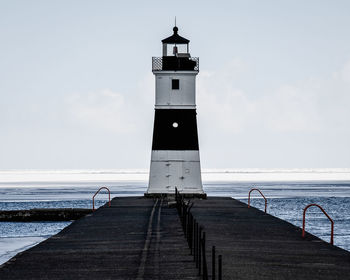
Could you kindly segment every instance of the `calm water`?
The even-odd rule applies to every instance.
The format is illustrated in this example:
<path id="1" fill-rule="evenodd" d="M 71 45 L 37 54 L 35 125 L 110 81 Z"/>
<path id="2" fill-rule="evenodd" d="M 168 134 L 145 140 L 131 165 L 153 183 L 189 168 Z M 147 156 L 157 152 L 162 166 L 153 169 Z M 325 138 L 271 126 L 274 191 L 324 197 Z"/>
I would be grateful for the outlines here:
<path id="1" fill-rule="evenodd" d="M 300 227 L 302 223 L 302 213 L 305 206 L 310 203 L 316 203 L 321 205 L 335 221 L 335 232 L 334 241 L 336 245 L 350 251 L 350 181 L 340 180 L 324 180 L 324 174 L 319 175 L 323 180 L 319 181 L 312 180 L 304 181 L 278 181 L 282 174 L 277 174 L 273 181 L 263 181 L 248 182 L 249 176 L 264 176 L 253 174 L 245 173 L 248 179 L 227 181 L 227 173 L 218 172 L 213 179 L 213 173 L 209 174 L 210 180 L 204 176 L 204 188 L 209 196 L 230 196 L 247 203 L 247 194 L 252 187 L 259 187 L 268 199 L 268 213 L 290 222 Z M 126 173 L 122 179 L 112 181 L 108 176 L 108 180 L 86 180 L 74 179 L 61 181 L 48 179 L 45 174 L 44 180 L 34 181 L 32 178 L 20 181 L 6 179 L 1 182 L 1 171 L 0 173 L 0 210 L 7 210 L 41 208 L 91 208 L 91 198 L 98 186 L 105 185 L 110 188 L 112 197 L 133 196 L 142 196 L 146 190 L 147 186 L 145 175 Z M 52 222 L 14 223 L 0 222 L 0 264 L 6 261 L 17 253 L 30 247 L 44 240 L 67 226 L 71 222 Z M 306 230 L 329 242 L 330 234 L 330 223 L 318 208 L 310 208 L 307 215 Z M 253 192 L 252 206 L 263 209 L 265 203 L 257 194 Z M 105 203 L 106 194 L 101 193 L 95 205 L 99 206 Z M 312 179 L 318 178 L 313 170 Z M 271 180 L 271 172 L 266 177 Z M 137 181 L 127 180 L 137 177 Z"/>

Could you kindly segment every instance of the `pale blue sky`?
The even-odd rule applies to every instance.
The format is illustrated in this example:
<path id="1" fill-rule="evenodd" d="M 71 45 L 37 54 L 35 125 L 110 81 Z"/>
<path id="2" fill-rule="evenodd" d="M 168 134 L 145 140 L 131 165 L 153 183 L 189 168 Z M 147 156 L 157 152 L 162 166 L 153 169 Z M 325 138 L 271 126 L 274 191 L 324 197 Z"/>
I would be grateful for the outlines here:
<path id="1" fill-rule="evenodd" d="M 203 168 L 290 167 L 350 167 L 350 35 L 350 1 L 114 1 L 10 1 L 0 0 L 0 169 L 87 168 L 149 168 L 154 108 L 154 78 L 151 72 L 151 57 L 161 55 L 161 39 L 171 35 L 175 14 L 181 35 L 191 40 L 191 55 L 200 57 L 200 71 L 197 82 L 198 116 L 201 160 Z"/>

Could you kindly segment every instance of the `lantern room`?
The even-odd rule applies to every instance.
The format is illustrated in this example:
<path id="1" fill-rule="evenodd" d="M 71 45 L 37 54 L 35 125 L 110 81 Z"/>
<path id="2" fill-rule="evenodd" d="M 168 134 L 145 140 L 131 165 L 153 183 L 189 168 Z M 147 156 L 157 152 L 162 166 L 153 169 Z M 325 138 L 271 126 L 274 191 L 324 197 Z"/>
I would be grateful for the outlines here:
<path id="1" fill-rule="evenodd" d="M 189 40 L 183 37 L 178 34 L 178 27 L 174 25 L 173 31 L 173 35 L 169 37 L 162 40 L 163 47 L 163 51 L 161 61 L 159 61 L 159 58 L 153 58 L 153 64 L 153 70 L 174 71 L 198 71 L 198 58 L 191 58 L 189 51 Z"/>
<path id="2" fill-rule="evenodd" d="M 189 50 L 189 40 L 178 35 L 178 27 L 175 26 L 173 29 L 174 33 L 173 35 L 163 40 L 162 39 L 163 47 L 163 57 L 170 56 L 186 57 L 190 57 Z"/>

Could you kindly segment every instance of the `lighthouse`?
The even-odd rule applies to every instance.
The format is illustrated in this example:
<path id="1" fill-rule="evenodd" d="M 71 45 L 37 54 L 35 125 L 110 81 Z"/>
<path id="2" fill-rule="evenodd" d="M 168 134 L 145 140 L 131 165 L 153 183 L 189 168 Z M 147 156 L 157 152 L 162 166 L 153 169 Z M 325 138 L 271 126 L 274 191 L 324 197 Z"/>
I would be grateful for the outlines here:
<path id="1" fill-rule="evenodd" d="M 196 112 L 196 77 L 199 72 L 199 59 L 190 55 L 189 50 L 189 40 L 178 35 L 178 27 L 173 27 L 173 35 L 163 40 L 162 41 L 162 57 L 152 57 L 152 71 L 155 76 L 155 112 L 151 159 L 149 183 L 146 196 L 157 196 L 169 194 L 173 194 L 176 187 L 179 192 L 188 196 L 205 197 L 202 186 Z"/>

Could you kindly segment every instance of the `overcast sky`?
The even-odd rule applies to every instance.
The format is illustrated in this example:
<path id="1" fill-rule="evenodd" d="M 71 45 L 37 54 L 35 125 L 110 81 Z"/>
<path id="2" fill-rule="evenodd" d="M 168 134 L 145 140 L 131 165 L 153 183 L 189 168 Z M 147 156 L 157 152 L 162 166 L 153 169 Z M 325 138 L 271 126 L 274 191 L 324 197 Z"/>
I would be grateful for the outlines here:
<path id="1" fill-rule="evenodd" d="M 151 71 L 151 56 L 161 56 L 161 40 L 171 35 L 176 14 L 180 35 L 190 39 L 190 55 L 200 57 L 200 72 L 197 79 L 197 105 L 201 162 L 203 168 L 285 168 L 350 167 L 350 1 L 329 0 L 251 1 L 77 1 L 0 0 L 0 169 L 125 168 L 148 168 L 150 163 L 154 108 L 154 77 Z"/>

